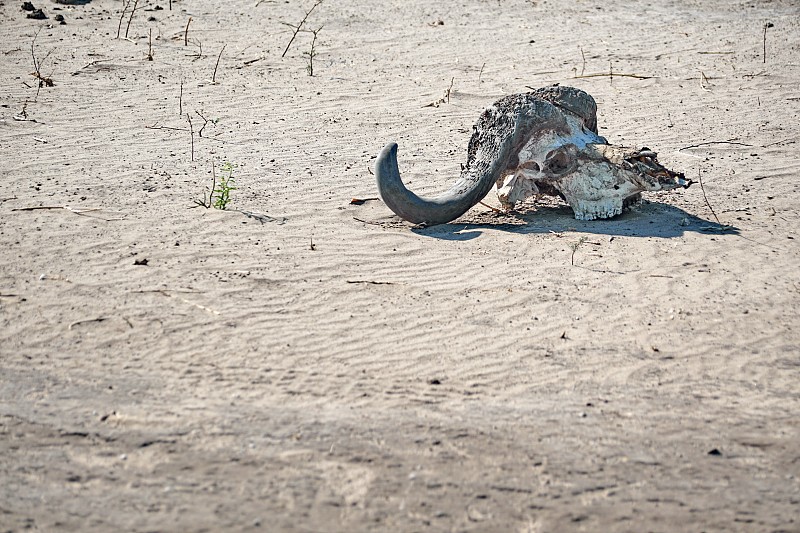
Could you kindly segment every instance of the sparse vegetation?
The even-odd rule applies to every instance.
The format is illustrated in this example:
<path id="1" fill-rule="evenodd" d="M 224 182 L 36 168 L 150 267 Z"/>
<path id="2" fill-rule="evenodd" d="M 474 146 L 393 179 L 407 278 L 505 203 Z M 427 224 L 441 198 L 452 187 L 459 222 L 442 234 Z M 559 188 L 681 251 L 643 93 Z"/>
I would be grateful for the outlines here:
<path id="1" fill-rule="evenodd" d="M 236 190 L 233 174 L 234 168 L 237 167 L 229 162 L 225 162 L 222 167 L 222 173 L 219 184 L 212 192 L 212 197 L 214 201 L 214 207 L 222 210 L 226 209 L 227 205 L 231 201 L 230 196 L 231 191 Z"/>
<path id="2" fill-rule="evenodd" d="M 31 54 L 33 62 L 34 72 L 30 74 L 37 79 L 37 89 L 34 101 L 38 99 L 39 92 L 42 87 L 52 87 L 55 85 L 51 77 L 42 75 L 42 67 L 44 63 L 50 56 L 52 52 L 52 48 L 42 59 L 37 58 L 35 50 L 36 39 L 37 39 L 41 29 L 38 29 L 31 43 Z"/>
<path id="3" fill-rule="evenodd" d="M 231 192 L 237 189 L 235 186 L 235 180 L 233 175 L 236 165 L 226 161 L 221 168 L 222 173 L 217 183 L 215 165 L 212 165 L 212 184 L 210 189 L 206 189 L 202 200 L 196 199 L 194 201 L 195 205 L 191 207 L 204 207 L 207 209 L 212 207 L 221 210 L 225 210 L 231 201 Z"/>
<path id="4" fill-rule="evenodd" d="M 317 55 L 315 47 L 318 34 L 319 31 L 321 31 L 322 27 L 315 30 L 302 30 L 313 35 L 309 50 L 302 54 L 308 59 L 308 63 L 306 68 L 309 76 L 314 76 L 314 57 Z"/>
<path id="5" fill-rule="evenodd" d="M 586 236 L 581 236 L 576 242 L 572 243 L 570 243 L 570 247 L 572 252 L 571 255 L 571 265 L 574 266 L 574 260 L 575 254 L 578 248 L 585 242 L 586 242 L 587 238 Z"/>
<path id="6" fill-rule="evenodd" d="M 298 24 L 294 25 L 289 23 L 283 22 L 281 23 L 294 29 L 293 35 L 292 36 L 282 54 L 281 57 L 285 57 L 285 56 L 295 39 L 297 35 L 302 29 L 308 18 L 311 14 L 324 0 L 317 0 L 305 14 L 303 18 Z"/>

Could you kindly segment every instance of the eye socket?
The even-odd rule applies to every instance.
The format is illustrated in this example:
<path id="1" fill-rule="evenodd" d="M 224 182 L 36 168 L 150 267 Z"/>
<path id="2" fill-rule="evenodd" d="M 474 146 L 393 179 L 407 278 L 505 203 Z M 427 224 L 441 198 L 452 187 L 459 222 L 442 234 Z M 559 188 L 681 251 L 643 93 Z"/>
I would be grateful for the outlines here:
<path id="1" fill-rule="evenodd" d="M 569 168 L 570 159 L 566 151 L 557 149 L 550 152 L 546 155 L 545 165 L 550 171 L 557 174 L 562 173 Z"/>

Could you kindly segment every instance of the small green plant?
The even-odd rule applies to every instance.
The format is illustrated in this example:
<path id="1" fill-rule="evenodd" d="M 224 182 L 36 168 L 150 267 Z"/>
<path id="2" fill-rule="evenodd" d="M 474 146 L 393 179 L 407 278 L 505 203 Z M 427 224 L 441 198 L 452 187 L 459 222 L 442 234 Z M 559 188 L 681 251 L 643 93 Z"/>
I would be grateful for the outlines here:
<path id="1" fill-rule="evenodd" d="M 221 167 L 222 173 L 218 187 L 212 191 L 212 198 L 214 202 L 213 206 L 218 209 L 225 210 L 230 200 L 231 202 L 230 195 L 231 191 L 235 190 L 233 172 L 236 165 L 234 165 L 229 162 L 225 162 Z"/>
<path id="2" fill-rule="evenodd" d="M 235 180 L 233 175 L 236 165 L 226 161 L 221 168 L 222 174 L 217 182 L 216 174 L 214 165 L 212 165 L 212 183 L 210 191 L 207 189 L 202 200 L 197 199 L 193 200 L 196 205 L 191 207 L 204 207 L 207 209 L 213 207 L 221 210 L 225 210 L 231 201 L 231 192 L 237 189 L 235 186 Z"/>

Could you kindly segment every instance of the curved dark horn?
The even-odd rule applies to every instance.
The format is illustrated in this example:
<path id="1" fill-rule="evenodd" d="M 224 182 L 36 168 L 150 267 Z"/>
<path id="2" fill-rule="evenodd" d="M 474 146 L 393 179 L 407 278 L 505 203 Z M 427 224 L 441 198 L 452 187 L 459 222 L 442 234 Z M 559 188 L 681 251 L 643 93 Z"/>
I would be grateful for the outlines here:
<path id="1" fill-rule="evenodd" d="M 397 160 L 397 143 L 391 142 L 381 152 L 377 159 L 375 171 L 379 195 L 386 205 L 394 212 L 402 218 L 413 223 L 431 225 L 446 223 L 462 215 L 486 196 L 507 164 L 508 154 L 511 143 L 511 134 L 500 143 L 492 157 L 476 161 L 475 169 L 465 169 L 460 178 L 449 190 L 433 198 L 421 198 L 406 188 L 400 176 Z"/>
<path id="2" fill-rule="evenodd" d="M 563 114 L 550 103 L 531 93 L 506 97 L 494 103 L 480 117 L 468 146 L 468 159 L 460 177 L 450 189 L 435 198 L 422 198 L 407 189 L 402 182 L 397 163 L 397 143 L 389 143 L 378 156 L 375 169 L 379 194 L 386 205 L 402 218 L 414 223 L 430 225 L 446 223 L 460 216 L 486 196 L 503 172 L 518 165 L 517 155 L 520 149 L 535 136 L 564 128 L 566 124 Z"/>

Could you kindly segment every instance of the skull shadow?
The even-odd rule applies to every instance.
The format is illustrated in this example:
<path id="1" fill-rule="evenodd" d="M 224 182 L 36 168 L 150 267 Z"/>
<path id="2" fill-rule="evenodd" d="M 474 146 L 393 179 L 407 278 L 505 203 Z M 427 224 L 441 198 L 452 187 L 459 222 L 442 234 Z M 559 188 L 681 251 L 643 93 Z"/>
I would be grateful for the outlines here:
<path id="1" fill-rule="evenodd" d="M 635 237 L 676 238 L 688 233 L 730 234 L 739 235 L 739 229 L 733 226 L 721 226 L 715 221 L 701 218 L 672 205 L 645 200 L 637 206 L 625 210 L 622 214 L 610 219 L 586 221 L 576 220 L 570 207 L 566 205 L 549 205 L 507 213 L 486 212 L 468 213 L 453 222 L 429 227 L 416 227 L 411 230 L 418 235 L 444 240 L 463 241 L 475 239 L 488 229 L 518 234 L 558 233 L 567 231 L 597 235 Z"/>

